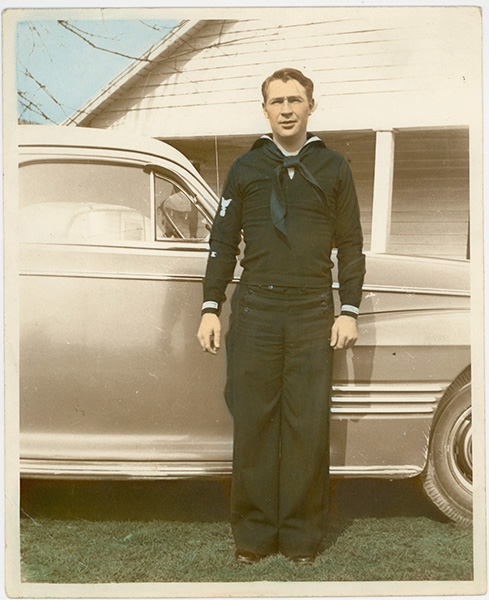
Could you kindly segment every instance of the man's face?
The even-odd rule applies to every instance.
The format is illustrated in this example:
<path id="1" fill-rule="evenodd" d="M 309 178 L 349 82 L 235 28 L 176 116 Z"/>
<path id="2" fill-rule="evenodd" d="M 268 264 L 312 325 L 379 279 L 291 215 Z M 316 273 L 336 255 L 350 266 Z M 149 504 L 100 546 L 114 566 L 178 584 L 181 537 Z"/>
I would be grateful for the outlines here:
<path id="1" fill-rule="evenodd" d="M 274 137 L 279 143 L 282 141 L 287 144 L 296 142 L 304 143 L 307 130 L 308 119 L 313 109 L 313 104 L 309 102 L 305 88 L 297 81 L 292 78 L 285 82 L 281 80 L 273 80 L 269 85 L 267 93 L 267 98 L 263 105 L 264 114 L 269 121 Z"/>

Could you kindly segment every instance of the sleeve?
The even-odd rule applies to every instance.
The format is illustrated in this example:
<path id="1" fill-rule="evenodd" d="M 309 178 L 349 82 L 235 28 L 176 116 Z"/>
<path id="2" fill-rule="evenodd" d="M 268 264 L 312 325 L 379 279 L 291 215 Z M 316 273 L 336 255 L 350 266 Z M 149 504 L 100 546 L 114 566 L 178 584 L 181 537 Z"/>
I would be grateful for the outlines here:
<path id="1" fill-rule="evenodd" d="M 227 178 L 220 203 L 213 224 L 210 237 L 210 248 L 204 282 L 202 314 L 209 313 L 219 314 L 226 297 L 225 291 L 234 274 L 241 236 L 241 205 L 242 201 L 238 176 L 239 169 L 236 161 L 231 168 Z"/>
<path id="2" fill-rule="evenodd" d="M 357 197 L 350 168 L 345 158 L 339 164 L 338 177 L 338 192 L 336 200 L 336 221 L 335 238 L 337 249 L 339 289 L 341 304 L 341 314 L 358 317 L 365 271 L 365 256 L 362 251 L 363 239 Z"/>

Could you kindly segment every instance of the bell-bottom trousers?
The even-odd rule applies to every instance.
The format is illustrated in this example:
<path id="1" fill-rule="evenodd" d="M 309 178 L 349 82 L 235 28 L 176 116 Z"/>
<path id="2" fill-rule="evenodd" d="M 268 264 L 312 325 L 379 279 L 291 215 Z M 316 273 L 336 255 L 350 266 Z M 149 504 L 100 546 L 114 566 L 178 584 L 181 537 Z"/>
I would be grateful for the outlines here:
<path id="1" fill-rule="evenodd" d="M 330 344 L 333 308 L 331 287 L 322 289 L 251 286 L 240 284 L 233 295 L 230 329 L 226 341 L 228 376 L 226 390 L 226 401 L 234 421 L 233 475 L 231 493 L 231 524 L 237 548 L 261 554 L 280 552 L 290 556 L 316 553 L 325 532 L 329 492 L 329 410 L 333 353 Z"/>

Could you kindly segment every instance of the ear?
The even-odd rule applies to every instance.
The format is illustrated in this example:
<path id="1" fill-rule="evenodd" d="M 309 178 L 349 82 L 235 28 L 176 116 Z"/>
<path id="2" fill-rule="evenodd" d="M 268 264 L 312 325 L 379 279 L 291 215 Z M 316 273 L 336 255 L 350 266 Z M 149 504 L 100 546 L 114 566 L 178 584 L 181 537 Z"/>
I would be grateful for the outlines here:
<path id="1" fill-rule="evenodd" d="M 310 115 L 316 110 L 317 106 L 317 104 L 315 100 L 313 98 L 311 102 L 310 101 L 310 106 L 309 115 Z"/>
<path id="2" fill-rule="evenodd" d="M 269 119 L 268 111 L 267 111 L 265 103 L 263 101 L 262 106 L 263 113 L 266 119 Z"/>

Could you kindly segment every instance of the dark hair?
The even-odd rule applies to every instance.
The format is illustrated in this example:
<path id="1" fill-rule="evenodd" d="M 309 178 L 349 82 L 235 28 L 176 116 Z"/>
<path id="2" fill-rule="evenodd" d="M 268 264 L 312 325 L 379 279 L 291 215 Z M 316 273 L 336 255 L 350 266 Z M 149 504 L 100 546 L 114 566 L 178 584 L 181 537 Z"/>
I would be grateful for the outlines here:
<path id="1" fill-rule="evenodd" d="M 283 68 L 276 71 L 273 74 L 266 78 L 262 85 L 262 94 L 264 102 L 266 102 L 268 88 L 271 82 L 275 80 L 280 80 L 286 82 L 292 79 L 297 81 L 305 88 L 308 100 L 311 104 L 313 101 L 313 92 L 314 86 L 313 82 L 300 71 L 293 68 Z"/>

